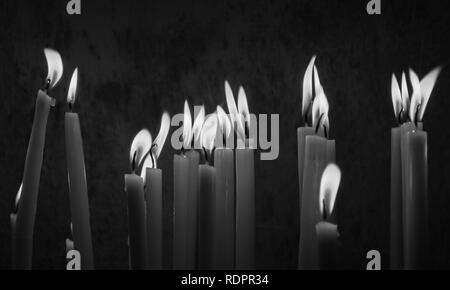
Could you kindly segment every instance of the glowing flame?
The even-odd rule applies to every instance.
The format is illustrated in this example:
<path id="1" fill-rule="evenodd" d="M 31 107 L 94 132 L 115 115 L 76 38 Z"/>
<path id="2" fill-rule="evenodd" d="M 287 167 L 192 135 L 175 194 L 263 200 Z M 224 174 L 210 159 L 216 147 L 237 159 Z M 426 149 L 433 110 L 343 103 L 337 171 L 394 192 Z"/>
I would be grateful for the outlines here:
<path id="1" fill-rule="evenodd" d="M 191 114 L 187 100 L 186 100 L 184 104 L 184 111 L 183 130 L 182 136 L 183 138 L 183 146 L 186 148 L 190 148 L 191 143 L 192 139 L 192 119 Z"/>
<path id="2" fill-rule="evenodd" d="M 409 71 L 409 75 L 413 91 L 410 102 L 409 113 L 409 115 L 411 122 L 416 122 L 416 118 L 419 107 L 421 103 L 421 94 L 420 81 L 416 73 L 411 69 Z"/>
<path id="3" fill-rule="evenodd" d="M 197 144 L 197 142 L 200 142 L 200 138 L 201 132 L 202 127 L 205 120 L 205 110 L 204 106 L 201 106 L 199 113 L 197 115 L 193 124 L 192 135 L 193 133 L 194 143 Z"/>
<path id="4" fill-rule="evenodd" d="M 314 98 L 312 109 L 312 117 L 313 127 L 316 128 L 316 131 L 323 126 L 327 126 L 327 122 L 329 124 L 328 118 L 329 106 L 328 101 L 324 92 L 322 92 Z M 326 127 L 327 131 L 328 131 L 329 127 Z"/>
<path id="5" fill-rule="evenodd" d="M 75 101 L 77 88 L 78 70 L 78 68 L 76 68 L 73 73 L 71 79 L 67 97 L 67 102 L 73 105 Z"/>
<path id="6" fill-rule="evenodd" d="M 402 98 L 400 88 L 397 80 L 394 74 L 392 74 L 391 87 L 391 94 L 394 112 L 396 118 L 398 117 L 401 111 L 402 107 Z"/>
<path id="7" fill-rule="evenodd" d="M 228 138 L 230 135 L 232 127 L 231 123 L 228 116 L 221 106 L 217 106 L 216 110 L 218 121 L 218 127 L 225 138 Z"/>
<path id="8" fill-rule="evenodd" d="M 250 128 L 250 114 L 248 106 L 246 94 L 244 89 L 242 86 L 239 88 L 238 95 L 238 105 L 239 117 L 240 115 L 239 121 L 241 122 L 241 126 L 239 127 L 241 131 L 240 133 L 242 139 L 242 136 L 245 140 L 245 131 L 246 125 L 249 130 Z"/>
<path id="9" fill-rule="evenodd" d="M 404 114 L 408 114 L 409 106 L 410 106 L 410 102 L 408 88 L 406 78 L 406 76 L 404 72 L 402 72 L 401 88 L 402 100 L 402 106 Z"/>
<path id="10" fill-rule="evenodd" d="M 16 195 L 15 202 L 15 207 L 17 208 L 19 205 L 21 197 L 22 191 L 23 183 L 21 183 L 20 187 Z"/>
<path id="11" fill-rule="evenodd" d="M 141 163 L 144 157 L 149 151 L 151 147 L 152 142 L 152 138 L 150 133 L 147 129 L 143 129 L 136 135 L 132 143 L 130 151 L 130 162 L 133 170 L 137 168 Z"/>
<path id="12" fill-rule="evenodd" d="M 63 72 L 63 66 L 61 57 L 59 53 L 55 50 L 48 48 L 47 48 L 43 50 L 47 61 L 48 69 L 48 74 L 46 79 L 49 83 L 49 88 L 53 88 L 58 82 L 62 76 Z"/>
<path id="13" fill-rule="evenodd" d="M 418 116 L 419 120 L 417 121 L 422 121 L 424 113 L 430 97 L 437 79 L 442 69 L 442 67 L 437 67 L 431 71 L 420 81 L 421 95 L 421 103 L 420 110 Z"/>
<path id="14" fill-rule="evenodd" d="M 170 117 L 168 113 L 164 112 L 161 119 L 161 124 L 159 132 L 153 143 L 155 152 L 154 153 L 155 157 L 158 158 L 162 150 L 168 134 L 170 127 Z"/>
<path id="15" fill-rule="evenodd" d="M 330 216 L 334 208 L 335 201 L 341 178 L 341 172 L 338 166 L 332 163 L 330 163 L 325 169 L 322 175 L 320 186 L 319 205 L 320 209 L 320 213 L 325 216 L 324 213 L 328 216 Z M 324 210 L 324 204 L 325 206 L 325 213 Z"/>
<path id="16" fill-rule="evenodd" d="M 307 114 L 313 98 L 313 74 L 314 64 L 316 57 L 317 56 L 313 56 L 305 72 L 303 80 L 303 89 L 302 110 L 302 116 L 306 121 Z"/>
<path id="17" fill-rule="evenodd" d="M 214 147 L 214 142 L 216 137 L 218 125 L 218 120 L 216 112 L 211 114 L 207 115 L 201 131 L 201 143 L 203 147 L 207 150 L 212 151 Z"/>
<path id="18" fill-rule="evenodd" d="M 240 87 L 238 94 L 238 108 L 236 105 L 233 93 L 227 81 L 225 81 L 225 89 L 227 105 L 231 120 L 231 125 L 235 130 L 239 138 L 243 141 L 245 141 L 245 122 L 248 122 L 248 126 L 250 126 L 250 115 L 248 107 L 246 95 L 243 87 Z"/>

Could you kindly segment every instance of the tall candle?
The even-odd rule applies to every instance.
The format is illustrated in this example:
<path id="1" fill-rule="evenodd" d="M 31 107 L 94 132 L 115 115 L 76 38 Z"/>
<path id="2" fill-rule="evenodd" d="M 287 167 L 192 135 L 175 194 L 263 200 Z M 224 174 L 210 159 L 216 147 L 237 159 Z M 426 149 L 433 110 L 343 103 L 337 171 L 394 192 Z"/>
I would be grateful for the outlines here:
<path id="1" fill-rule="evenodd" d="M 163 205 L 162 198 L 162 170 L 157 168 L 157 161 L 164 145 L 170 126 L 170 118 L 169 114 L 165 112 L 162 116 L 160 130 L 152 145 L 151 149 L 148 153 L 143 164 L 141 176 L 145 179 L 145 195 L 146 207 L 147 229 L 147 236 L 148 268 L 151 270 L 162 270 L 162 241 L 163 237 L 162 228 L 163 219 L 162 212 Z"/>
<path id="2" fill-rule="evenodd" d="M 198 233 L 198 214 L 199 192 L 199 170 L 200 154 L 196 151 L 190 150 L 186 152 L 189 164 L 188 175 L 189 186 L 188 184 L 187 199 L 187 236 L 187 265 L 188 269 L 195 269 L 197 264 L 197 255 Z"/>
<path id="3" fill-rule="evenodd" d="M 192 247 L 192 242 L 187 241 L 192 239 L 192 235 L 193 223 L 189 223 L 194 219 L 189 219 L 189 207 L 192 211 L 192 205 L 197 206 L 190 201 L 194 200 L 189 194 L 191 184 L 190 175 L 191 162 L 189 157 L 184 153 L 185 149 L 191 148 L 192 134 L 192 119 L 188 103 L 186 100 L 184 106 L 183 132 L 182 136 L 183 142 L 183 153 L 174 155 L 174 186 L 173 209 L 173 269 L 178 270 L 193 270 L 192 252 L 188 252 Z"/>
<path id="4" fill-rule="evenodd" d="M 70 84 L 67 101 L 71 112 L 66 112 L 65 117 L 65 131 L 66 151 L 68 178 L 69 192 L 70 200 L 71 218 L 73 226 L 73 238 L 76 249 L 80 252 L 81 260 L 81 270 L 90 270 L 94 269 L 94 261 L 91 234 L 89 204 L 86 177 L 82 137 L 78 114 L 72 112 L 73 106 L 75 101 L 77 85 L 78 70 L 75 69 Z"/>
<path id="5" fill-rule="evenodd" d="M 187 209 L 188 199 L 189 177 L 189 158 L 183 154 L 176 154 L 174 157 L 174 162 L 173 166 L 174 170 L 174 193 L 173 224 L 173 269 L 178 270 L 189 270 L 187 262 L 187 237 L 188 229 L 187 225 L 188 215 L 188 207 Z"/>
<path id="6" fill-rule="evenodd" d="M 405 270 L 423 269 L 426 265 L 428 254 L 428 204 L 427 189 L 428 175 L 427 152 L 427 133 L 423 131 L 415 130 L 408 133 L 406 137 L 410 146 L 409 150 L 410 170 L 408 174 L 408 179 L 411 183 L 411 187 L 406 191 L 405 202 L 405 215 L 406 219 L 405 226 Z"/>
<path id="7" fill-rule="evenodd" d="M 332 270 L 337 268 L 337 256 L 338 240 L 339 234 L 337 229 L 337 225 L 328 220 L 333 212 L 336 197 L 340 182 L 341 174 L 340 170 L 334 163 L 330 163 L 325 169 L 321 177 L 320 192 L 318 203 L 323 220 L 316 224 L 316 231 L 318 243 L 319 269 L 324 270 Z"/>
<path id="8" fill-rule="evenodd" d="M 198 269 L 203 270 L 208 270 L 212 269 L 213 246 L 214 242 L 213 235 L 215 217 L 214 219 L 215 211 L 215 186 L 216 170 L 214 167 L 207 164 L 201 164 L 198 169 L 199 175 L 199 196 L 198 219 Z"/>
<path id="9" fill-rule="evenodd" d="M 313 57 L 305 73 L 303 88 L 303 104 L 302 111 L 305 121 L 307 121 L 308 111 L 311 109 L 313 132 L 305 131 L 314 135 L 305 135 L 304 146 L 304 153 L 298 153 L 303 154 L 303 169 L 300 169 L 302 165 L 300 163 L 298 169 L 303 171 L 300 207 L 300 227 L 299 250 L 299 256 L 298 269 L 319 269 L 318 245 L 316 231 L 316 224 L 321 221 L 321 216 L 318 203 L 320 179 L 325 166 L 330 162 L 334 162 L 335 158 L 335 141 L 327 139 L 329 128 L 328 112 L 329 108 L 328 101 L 320 82 L 317 70 L 314 64 L 315 57 Z M 311 105 L 311 101 L 313 94 L 313 84 L 315 95 Z M 303 140 L 299 140 L 299 145 L 302 145 Z M 300 158 L 298 162 L 302 162 Z"/>
<path id="10" fill-rule="evenodd" d="M 214 113 L 207 116 L 201 129 L 200 139 L 202 148 L 205 155 L 205 164 L 201 164 L 198 169 L 199 175 L 199 187 L 198 222 L 198 268 L 201 270 L 213 269 L 213 252 L 215 239 L 214 238 L 214 228 L 216 215 L 215 206 L 215 195 L 216 169 L 210 165 L 214 143 L 217 132 L 218 125 L 217 114 Z"/>
<path id="11" fill-rule="evenodd" d="M 17 213 L 15 234 L 13 238 L 14 247 L 13 248 L 13 269 L 31 269 L 32 265 L 32 258 L 33 236 L 36 211 L 41 169 L 43 157 L 47 121 L 50 107 L 54 105 L 54 100 L 47 95 L 47 91 L 55 86 L 61 77 L 63 70 L 62 61 L 58 52 L 50 49 L 45 49 L 44 51 L 47 59 L 48 67 L 47 85 L 45 91 L 39 90 L 36 101 L 33 123 L 24 167 L 22 196 L 20 202 L 20 206 Z"/>
<path id="12" fill-rule="evenodd" d="M 253 140 L 248 139 L 247 132 L 251 137 L 251 130 L 257 128 L 250 123 L 250 114 L 248 106 L 246 94 L 242 86 L 238 90 L 238 107 L 236 105 L 230 85 L 225 81 L 225 92 L 227 105 L 231 120 L 237 136 L 237 147 L 235 151 L 236 189 L 236 219 L 235 268 L 239 270 L 250 270 L 254 268 L 255 260 L 255 187 L 254 164 L 254 157 Z"/>
<path id="13" fill-rule="evenodd" d="M 216 112 L 218 117 L 218 133 L 215 141 L 222 143 L 215 145 L 220 147 L 214 150 L 214 166 L 216 170 L 215 205 L 214 245 L 213 264 L 214 269 L 229 270 L 234 269 L 234 261 L 235 253 L 234 249 L 235 243 L 235 187 L 234 164 L 234 154 L 232 149 L 228 148 L 226 142 L 231 134 L 231 124 L 229 118 L 221 107 L 217 106 Z"/>
<path id="14" fill-rule="evenodd" d="M 401 143 L 402 127 L 391 128 L 391 180 L 390 189 L 391 193 L 390 202 L 390 268 L 393 270 L 399 270 L 403 268 L 403 220 L 402 175 L 402 148 Z M 395 75 L 393 73 L 391 84 L 391 94 L 395 116 L 400 124 L 403 117 L 402 102 L 402 95 Z M 403 82 L 405 82 L 405 78 L 403 74 Z M 404 89 L 406 83 L 402 85 Z"/>
<path id="15" fill-rule="evenodd" d="M 142 177 L 138 176 L 135 172 L 141 165 L 145 155 L 150 149 L 152 142 L 151 134 L 146 129 L 142 129 L 135 137 L 131 146 L 130 157 L 132 173 L 130 174 L 125 174 L 125 192 L 127 193 L 128 201 L 129 238 L 130 270 L 140 270 L 147 269 L 148 254 L 147 253 L 147 237 L 146 214 L 144 194 L 144 185 Z"/>

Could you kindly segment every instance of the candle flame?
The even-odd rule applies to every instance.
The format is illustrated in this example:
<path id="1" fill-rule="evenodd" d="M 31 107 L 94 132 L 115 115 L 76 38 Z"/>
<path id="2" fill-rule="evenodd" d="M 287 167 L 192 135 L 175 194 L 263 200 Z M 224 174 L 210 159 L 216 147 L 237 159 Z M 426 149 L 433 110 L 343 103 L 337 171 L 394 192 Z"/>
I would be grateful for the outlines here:
<path id="1" fill-rule="evenodd" d="M 151 147 L 152 142 L 152 138 L 150 132 L 146 129 L 142 129 L 135 137 L 132 143 L 130 151 L 130 161 L 132 169 L 133 170 L 135 170 L 141 164 L 142 160 L 144 157 L 149 151 Z"/>
<path id="2" fill-rule="evenodd" d="M 443 67 L 439 66 L 434 69 L 427 74 L 420 82 L 421 94 L 421 103 L 420 110 L 418 116 L 419 120 L 417 121 L 422 121 L 424 113 L 435 84 L 440 73 Z"/>
<path id="3" fill-rule="evenodd" d="M 306 121 L 307 113 L 308 115 L 308 110 L 312 102 L 313 96 L 313 75 L 314 63 L 316 58 L 315 54 L 310 61 L 304 75 L 303 82 L 303 89 L 302 110 L 302 116 Z"/>
<path id="4" fill-rule="evenodd" d="M 401 86 L 402 102 L 402 107 L 404 114 L 408 114 L 410 103 L 409 95 L 407 83 L 406 76 L 404 72 L 402 72 Z"/>
<path id="5" fill-rule="evenodd" d="M 67 103 L 69 103 L 73 105 L 75 102 L 77 87 L 78 72 L 78 68 L 76 68 L 73 73 L 71 79 L 68 92 L 67 99 Z"/>
<path id="6" fill-rule="evenodd" d="M 231 126 L 232 126 L 228 116 L 221 106 L 217 106 L 216 110 L 218 121 L 218 127 L 221 131 L 221 134 L 226 138 L 228 138 L 230 136 L 231 130 Z"/>
<path id="7" fill-rule="evenodd" d="M 237 123 L 237 126 L 240 126 L 240 123 L 238 119 L 239 118 L 239 114 L 235 101 L 233 93 L 229 84 L 226 80 L 225 83 L 225 92 L 227 105 L 228 111 L 230 115 L 231 121 L 231 125 L 234 130 L 235 126 L 235 123 Z"/>
<path id="8" fill-rule="evenodd" d="M 329 163 L 325 169 L 322 175 L 320 186 L 319 204 L 320 212 L 323 216 L 324 212 L 324 204 L 325 206 L 325 212 L 327 216 L 330 216 L 333 211 L 336 197 L 338 189 L 340 184 L 341 176 L 341 172 L 338 166 L 333 163 Z"/>
<path id="9" fill-rule="evenodd" d="M 250 128 L 250 115 L 246 94 L 244 89 L 242 86 L 239 88 L 238 95 L 238 105 L 239 117 L 238 119 L 241 125 L 239 126 L 238 127 L 238 134 L 241 138 L 241 140 L 245 140 L 245 128 L 251 129 Z"/>
<path id="10" fill-rule="evenodd" d="M 186 148 L 190 148 L 191 143 L 192 139 L 192 119 L 188 101 L 186 100 L 184 104 L 184 111 L 183 130 L 182 136 L 183 138 L 183 146 Z"/>
<path id="11" fill-rule="evenodd" d="M 202 105 L 198 114 L 197 115 L 193 124 L 192 135 L 193 133 L 194 143 L 197 144 L 196 142 L 200 142 L 200 138 L 201 132 L 202 127 L 205 120 L 205 109 L 203 105 Z"/>
<path id="12" fill-rule="evenodd" d="M 329 106 L 327 98 L 324 92 L 322 91 L 321 93 L 314 98 L 312 109 L 312 119 L 313 127 L 316 128 L 316 131 L 324 125 L 327 131 L 328 132 L 329 127 L 325 126 L 329 125 L 328 114 L 329 110 Z"/>
<path id="13" fill-rule="evenodd" d="M 207 150 L 212 151 L 214 147 L 214 142 L 216 137 L 218 125 L 218 121 L 217 114 L 213 113 L 206 116 L 205 121 L 201 130 L 201 143 L 203 147 Z"/>
<path id="14" fill-rule="evenodd" d="M 21 197 L 22 192 L 23 182 L 22 182 L 16 195 L 15 202 L 15 208 L 17 209 L 19 205 Z"/>
<path id="15" fill-rule="evenodd" d="M 392 74 L 391 85 L 391 96 L 393 105 L 394 113 L 396 118 L 398 117 L 401 111 L 402 107 L 402 97 L 399 85 L 397 80 L 394 74 Z"/>
<path id="16" fill-rule="evenodd" d="M 421 94 L 420 81 L 416 73 L 411 69 L 409 69 L 409 75 L 413 91 L 410 102 L 409 113 L 410 120 L 414 123 L 415 122 L 419 120 L 416 120 L 417 113 L 420 108 L 421 102 Z"/>
<path id="17" fill-rule="evenodd" d="M 58 82 L 62 76 L 63 72 L 63 67 L 62 60 L 60 55 L 56 50 L 48 48 L 47 48 L 43 50 L 47 61 L 48 69 L 48 74 L 46 79 L 49 83 L 49 88 L 53 88 Z"/>
<path id="18" fill-rule="evenodd" d="M 170 117 L 168 113 L 164 112 L 161 119 L 161 123 L 159 132 L 153 143 L 155 147 L 154 151 L 155 149 L 154 156 L 155 154 L 155 159 L 159 158 L 159 154 L 160 155 L 169 132 L 170 126 Z"/>

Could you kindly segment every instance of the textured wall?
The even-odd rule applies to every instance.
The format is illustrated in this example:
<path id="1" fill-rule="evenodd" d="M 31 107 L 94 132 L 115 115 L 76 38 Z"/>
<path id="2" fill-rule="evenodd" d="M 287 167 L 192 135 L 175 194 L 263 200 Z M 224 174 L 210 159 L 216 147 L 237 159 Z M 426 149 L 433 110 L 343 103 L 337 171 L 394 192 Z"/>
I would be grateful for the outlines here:
<path id="1" fill-rule="evenodd" d="M 340 261 L 343 268 L 363 268 L 367 250 L 379 249 L 386 266 L 389 252 L 389 168 L 390 128 L 395 125 L 390 96 L 390 74 L 412 66 L 422 76 L 437 64 L 448 64 L 450 48 L 450 20 L 442 2 L 382 1 L 382 16 L 368 16 L 365 12 L 366 1 L 163 1 L 82 1 L 82 16 L 68 16 L 65 12 L 66 1 L 7 1 L 0 2 L 0 263 L 0 269 L 10 266 L 10 236 L 9 217 L 23 172 L 23 166 L 33 115 L 35 96 L 45 77 L 46 65 L 42 49 L 47 46 L 57 49 L 63 57 L 65 73 L 61 82 L 51 94 L 59 100 L 49 117 L 35 231 L 34 268 L 64 268 L 64 241 L 69 232 L 68 192 L 65 163 L 64 127 L 65 98 L 73 68 L 80 67 L 79 90 L 76 109 L 80 116 L 83 133 L 95 256 L 97 268 L 127 268 L 127 242 L 126 197 L 123 191 L 123 175 L 128 169 L 129 146 L 135 133 L 145 126 L 156 134 L 163 109 L 172 114 L 181 112 L 185 97 L 193 104 L 205 104 L 208 112 L 218 104 L 225 105 L 223 82 L 226 78 L 236 90 L 241 83 L 245 86 L 251 111 L 255 113 L 280 113 L 280 156 L 276 161 L 256 162 L 257 268 L 282 269 L 297 267 L 298 199 L 296 129 L 300 121 L 300 80 L 312 55 L 318 54 L 317 66 L 330 103 L 331 134 L 337 144 L 337 162 L 343 170 L 343 178 L 337 202 L 339 225 L 342 243 Z M 450 268 L 450 183 L 446 175 L 450 168 L 449 93 L 449 70 L 444 68 L 428 107 L 424 122 L 429 133 L 430 207 L 430 232 L 433 268 Z M 165 147 L 158 165 L 164 170 L 164 188 L 166 265 L 171 253 L 170 209 L 172 198 L 172 149 Z"/>

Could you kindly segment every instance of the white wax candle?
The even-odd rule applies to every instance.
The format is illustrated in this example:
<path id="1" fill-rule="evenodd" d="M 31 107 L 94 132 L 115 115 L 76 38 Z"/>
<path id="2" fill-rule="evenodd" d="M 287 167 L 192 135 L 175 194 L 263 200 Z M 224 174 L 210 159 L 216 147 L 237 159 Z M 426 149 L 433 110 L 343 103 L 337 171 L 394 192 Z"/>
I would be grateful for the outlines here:
<path id="1" fill-rule="evenodd" d="M 187 237 L 188 229 L 187 225 L 188 215 L 188 210 L 187 203 L 188 205 L 189 179 L 189 158 L 182 154 L 174 156 L 174 163 L 173 167 L 174 173 L 174 186 L 173 209 L 173 269 L 178 270 L 186 270 L 190 269 L 187 262 Z"/>
<path id="2" fill-rule="evenodd" d="M 421 130 L 413 130 L 407 133 L 406 138 L 409 149 L 407 157 L 409 161 L 410 170 L 407 173 L 407 180 L 411 183 L 405 193 L 405 211 L 404 216 L 406 217 L 404 234 L 405 252 L 404 263 L 405 269 L 409 270 L 422 269 L 426 268 L 429 251 L 428 240 L 428 183 L 427 144 L 427 133 Z"/>
<path id="3" fill-rule="evenodd" d="M 155 168 L 146 168 L 146 183 L 145 192 L 147 220 L 147 231 L 148 253 L 149 258 L 148 265 L 150 270 L 162 270 L 162 191 L 162 170 Z"/>
<path id="4" fill-rule="evenodd" d="M 81 270 L 90 270 L 94 269 L 94 261 L 91 234 L 89 205 L 86 176 L 82 137 L 78 114 L 71 112 L 65 112 L 65 132 L 66 154 L 68 177 L 71 217 L 73 228 L 73 237 L 74 243 L 81 256 Z M 70 83 L 67 100 L 71 109 L 75 100 L 77 84 L 78 70 L 75 69 Z"/>
<path id="5" fill-rule="evenodd" d="M 235 198 L 234 165 L 234 155 L 232 149 L 221 148 L 217 148 L 214 153 L 214 166 L 216 170 L 216 186 L 215 190 L 216 194 L 215 202 L 214 249 L 213 265 L 214 269 L 229 270 L 234 269 L 235 227 Z"/>
<path id="6" fill-rule="evenodd" d="M 189 168 L 187 173 L 189 185 L 187 189 L 187 201 L 185 205 L 183 205 L 187 207 L 187 247 L 186 251 L 187 257 L 187 268 L 192 270 L 196 268 L 197 261 L 198 225 L 198 209 L 199 197 L 198 199 L 199 191 L 199 170 L 200 154 L 196 151 L 190 150 L 185 153 L 189 161 Z"/>
<path id="7" fill-rule="evenodd" d="M 13 269 L 31 269 L 32 263 L 32 258 L 33 236 L 38 195 L 39 186 L 44 147 L 47 121 L 50 108 L 53 100 L 43 91 L 39 90 L 36 101 L 34 118 L 26 158 L 24 168 L 22 194 L 20 201 L 20 205 L 17 213 L 16 228 L 14 238 Z"/>
<path id="8" fill-rule="evenodd" d="M 319 267 L 320 270 L 335 270 L 337 267 L 337 256 L 338 240 L 339 234 L 337 229 L 337 225 L 326 221 L 321 221 L 316 224 L 316 231 L 318 243 L 318 247 Z"/>
<path id="9" fill-rule="evenodd" d="M 254 150 L 249 148 L 238 148 L 235 150 L 236 177 L 236 249 L 235 267 L 239 270 L 249 270 L 254 269 L 255 257 L 254 249 L 255 247 L 255 187 L 254 164 Z"/>
<path id="10" fill-rule="evenodd" d="M 305 157 L 303 190 L 301 206 L 301 227 L 299 247 L 299 269 L 308 269 L 306 270 L 318 269 L 317 243 L 316 236 L 316 225 L 321 219 L 318 202 L 319 196 L 319 188 L 321 175 L 327 163 L 327 139 L 319 136 L 306 136 Z"/>
<path id="11" fill-rule="evenodd" d="M 147 259 L 148 261 L 147 246 L 146 218 L 143 182 L 142 178 L 135 174 L 125 174 L 125 190 L 128 196 L 128 208 L 129 230 L 129 242 L 130 264 L 130 270 L 142 270 L 147 269 Z"/>
<path id="12" fill-rule="evenodd" d="M 403 210 L 402 187 L 402 164 L 400 140 L 401 128 L 397 127 L 398 128 L 392 128 L 391 133 L 391 182 L 390 189 L 391 193 L 390 202 L 390 266 L 391 270 L 399 270 L 403 268 Z"/>
<path id="13" fill-rule="evenodd" d="M 213 244 L 214 242 L 213 235 L 214 231 L 215 211 L 215 186 L 216 170 L 214 167 L 203 164 L 198 167 L 199 177 L 199 191 L 198 224 L 198 270 L 208 270 L 212 269 Z"/>

